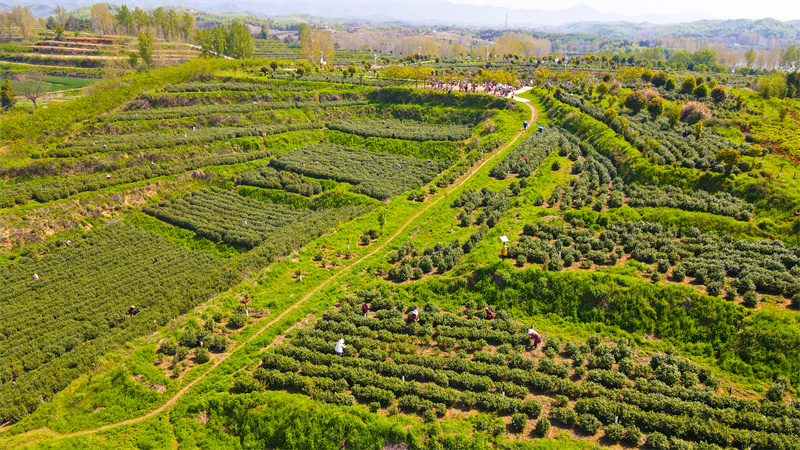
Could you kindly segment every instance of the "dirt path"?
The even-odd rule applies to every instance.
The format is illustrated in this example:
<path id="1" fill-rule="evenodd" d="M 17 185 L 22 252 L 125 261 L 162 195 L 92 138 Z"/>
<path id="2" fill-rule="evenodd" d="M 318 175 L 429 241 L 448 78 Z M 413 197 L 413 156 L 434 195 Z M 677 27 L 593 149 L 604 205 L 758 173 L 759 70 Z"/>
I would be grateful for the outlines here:
<path id="1" fill-rule="evenodd" d="M 250 337 L 229 352 L 222 353 L 202 375 L 190 382 L 165 403 L 145 415 L 106 425 L 94 429 L 84 430 L 63 434 L 56 434 L 51 438 L 60 439 L 91 434 L 126 425 L 137 423 L 152 418 L 172 406 L 188 392 L 197 382 L 202 380 L 217 367 L 236 351 L 247 345 L 270 327 L 277 323 L 287 315 L 302 305 L 315 294 L 325 287 L 331 282 L 345 274 L 350 273 L 355 266 L 379 252 L 406 230 L 419 216 L 426 212 L 446 198 L 446 195 L 464 185 L 488 163 L 512 145 L 525 133 L 521 129 L 512 140 L 499 147 L 478 165 L 465 173 L 460 181 L 446 189 L 441 190 L 436 200 L 432 201 L 412 216 L 393 234 L 384 242 L 351 264 L 330 276 L 300 299 L 263 326 Z M 529 123 L 534 123 L 538 115 L 536 109 L 531 106 L 527 100 L 514 98 L 531 110 Z M 285 337 L 286 331 L 278 336 L 267 347 L 272 347 L 277 339 Z M 44 429 L 30 431 L 23 434 L 40 432 Z"/>

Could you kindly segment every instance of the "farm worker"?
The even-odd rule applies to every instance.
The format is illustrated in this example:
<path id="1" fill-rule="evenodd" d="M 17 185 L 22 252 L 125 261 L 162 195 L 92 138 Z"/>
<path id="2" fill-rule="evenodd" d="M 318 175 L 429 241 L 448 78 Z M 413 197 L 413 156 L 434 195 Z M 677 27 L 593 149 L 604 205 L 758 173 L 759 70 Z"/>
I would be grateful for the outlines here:
<path id="1" fill-rule="evenodd" d="M 538 130 L 540 133 L 543 132 L 543 126 L 539 126 L 538 129 Z"/>
<path id="2" fill-rule="evenodd" d="M 105 144 L 103 144 L 102 148 L 105 149 L 107 149 L 107 145 Z"/>
<path id="3" fill-rule="evenodd" d="M 494 318 L 495 316 L 495 314 L 490 308 L 486 307 L 485 309 L 487 316 L 488 319 L 490 320 Z"/>
<path id="4" fill-rule="evenodd" d="M 68 239 L 66 242 L 66 245 L 70 245 L 71 244 L 71 240 Z"/>
<path id="5" fill-rule="evenodd" d="M 530 338 L 533 343 L 533 348 L 536 349 L 540 343 L 541 343 L 542 339 L 539 333 L 538 333 L 532 328 L 528 330 L 528 334 Z"/>
<path id="6" fill-rule="evenodd" d="M 343 350 L 346 346 L 344 343 L 344 339 L 341 339 L 336 343 L 335 348 L 335 352 L 339 357 L 343 356 Z"/>
<path id="7" fill-rule="evenodd" d="M 527 121 L 523 121 L 523 130 L 526 130 L 528 127 L 528 123 Z"/>
<path id="8" fill-rule="evenodd" d="M 395 138 L 395 134 L 393 131 L 391 138 L 394 139 Z"/>
<path id="9" fill-rule="evenodd" d="M 128 308 L 128 313 L 129 315 L 133 315 L 134 314 L 136 310 L 135 306 L 131 305 L 129 309 Z"/>
<path id="10" fill-rule="evenodd" d="M 362 305 L 362 311 L 365 317 L 367 316 L 367 313 L 369 309 L 369 307 L 368 303 L 364 302 Z"/>
<path id="11" fill-rule="evenodd" d="M 525 157 L 527 156 L 523 157 L 523 159 L 525 162 L 526 164 L 527 162 L 527 157 Z"/>
<path id="12" fill-rule="evenodd" d="M 416 309 L 414 310 L 413 310 L 410 316 L 410 321 L 413 322 L 418 322 L 419 318 L 419 313 L 417 309 Z"/>
<path id="13" fill-rule="evenodd" d="M 398 169 L 401 169 L 401 165 L 398 163 L 397 165 Z"/>
<path id="14" fill-rule="evenodd" d="M 34 273 L 33 278 L 35 280 L 39 280 L 39 277 L 37 273 Z"/>

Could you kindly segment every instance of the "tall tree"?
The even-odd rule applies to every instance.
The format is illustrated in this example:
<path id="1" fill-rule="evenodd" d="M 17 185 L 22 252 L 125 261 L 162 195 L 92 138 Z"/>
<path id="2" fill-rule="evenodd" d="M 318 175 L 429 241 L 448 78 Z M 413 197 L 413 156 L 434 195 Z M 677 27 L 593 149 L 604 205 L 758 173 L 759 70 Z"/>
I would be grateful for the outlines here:
<path id="1" fill-rule="evenodd" d="M 233 58 L 246 58 L 252 55 L 254 48 L 253 40 L 248 27 L 245 25 L 237 22 L 233 22 L 227 27 L 224 25 L 218 25 L 214 27 L 202 30 L 198 30 L 195 34 L 195 40 L 197 45 L 201 47 L 201 51 L 204 56 L 227 56 Z"/>
<path id="2" fill-rule="evenodd" d="M 114 19 L 106 3 L 93 4 L 91 10 L 91 18 L 94 31 L 100 34 L 109 34 L 113 32 L 114 23 Z"/>
<path id="3" fill-rule="evenodd" d="M 6 80 L 0 86 L 0 106 L 4 111 L 14 106 L 14 93 L 13 88 L 8 79 L 4 79 Z"/>
<path id="4" fill-rule="evenodd" d="M 29 72 L 18 75 L 18 85 L 22 95 L 33 103 L 33 109 L 37 109 L 37 101 L 46 91 L 47 85 L 44 80 L 43 74 L 39 72 Z"/>
<path id="5" fill-rule="evenodd" d="M 136 6 L 132 13 L 133 18 L 135 25 L 135 30 L 137 33 L 150 26 L 151 22 L 151 16 L 143 10 Z"/>
<path id="6" fill-rule="evenodd" d="M 246 58 L 252 56 L 254 49 L 253 39 L 248 26 L 242 23 L 236 22 L 232 22 L 229 26 L 226 47 L 226 55 L 238 59 Z"/>
<path id="7" fill-rule="evenodd" d="M 135 27 L 135 23 L 133 15 L 130 10 L 126 5 L 119 6 L 115 15 L 115 19 L 117 23 L 122 29 L 126 34 L 130 34 L 134 31 Z"/>
<path id="8" fill-rule="evenodd" d="M 195 27 L 195 20 L 193 16 L 187 12 L 184 12 L 180 19 L 180 30 L 183 40 L 188 42 L 190 38 Z"/>
<path id="9" fill-rule="evenodd" d="M 139 57 L 144 65 L 147 67 L 151 67 L 153 64 L 153 38 L 149 31 L 140 31 L 138 37 Z"/>
<path id="10" fill-rule="evenodd" d="M 68 18 L 68 14 L 65 8 L 57 4 L 54 9 L 54 14 L 57 22 L 64 28 L 66 28 Z"/>
<path id="11" fill-rule="evenodd" d="M 335 50 L 330 32 L 323 30 L 313 29 L 302 23 L 300 35 L 301 53 L 304 58 L 316 66 L 333 59 Z"/>
<path id="12" fill-rule="evenodd" d="M 11 13 L 13 22 L 18 28 L 23 38 L 28 40 L 36 24 L 36 20 L 31 12 L 29 7 L 25 6 L 13 6 Z"/>

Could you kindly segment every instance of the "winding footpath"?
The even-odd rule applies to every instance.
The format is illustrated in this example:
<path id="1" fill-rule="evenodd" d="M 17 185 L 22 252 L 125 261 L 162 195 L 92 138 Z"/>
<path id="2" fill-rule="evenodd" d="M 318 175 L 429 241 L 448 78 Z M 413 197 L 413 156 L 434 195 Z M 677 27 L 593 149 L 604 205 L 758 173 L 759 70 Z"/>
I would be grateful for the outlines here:
<path id="1" fill-rule="evenodd" d="M 143 415 L 96 428 L 61 434 L 56 433 L 49 429 L 43 428 L 29 431 L 14 437 L 25 440 L 23 436 L 37 434 L 41 439 L 54 440 L 92 434 L 122 426 L 129 425 L 144 421 L 154 417 L 174 405 L 197 383 L 202 380 L 236 351 L 241 349 L 269 328 L 277 323 L 290 313 L 305 303 L 314 295 L 333 281 L 352 271 L 353 267 L 373 256 L 406 231 L 417 218 L 445 199 L 447 194 L 456 190 L 472 179 L 483 167 L 517 142 L 523 135 L 525 131 L 521 129 L 512 140 L 499 147 L 486 158 L 464 175 L 461 180 L 438 193 L 436 199 L 431 201 L 410 218 L 393 234 L 384 242 L 371 251 L 329 277 L 296 302 L 265 324 L 251 336 L 229 352 L 220 354 L 209 368 L 201 375 L 186 385 L 162 405 Z M 524 105 L 530 109 L 530 115 L 528 123 L 533 124 L 538 116 L 537 110 L 531 105 L 529 100 L 516 97 L 516 95 L 531 89 L 524 88 L 515 92 L 514 100 Z M 285 332 L 274 339 L 285 336 Z M 274 340 L 269 346 L 274 344 Z"/>

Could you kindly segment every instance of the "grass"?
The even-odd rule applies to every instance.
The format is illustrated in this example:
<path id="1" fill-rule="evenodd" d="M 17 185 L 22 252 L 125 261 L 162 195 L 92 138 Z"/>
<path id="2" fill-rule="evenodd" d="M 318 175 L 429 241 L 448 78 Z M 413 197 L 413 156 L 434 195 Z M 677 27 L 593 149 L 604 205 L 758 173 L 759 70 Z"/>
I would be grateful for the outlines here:
<path id="1" fill-rule="evenodd" d="M 83 88 L 91 85 L 100 80 L 88 78 L 76 78 L 56 76 L 45 76 L 43 79 L 45 92 L 56 92 Z M 13 80 L 9 80 L 16 95 L 21 96 L 23 95 L 23 82 L 11 79 Z"/>

